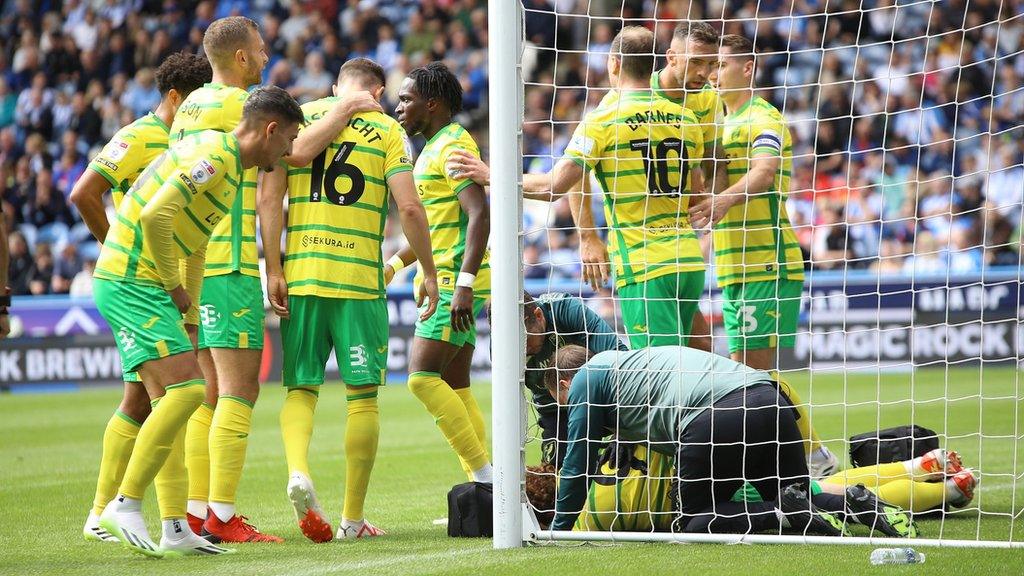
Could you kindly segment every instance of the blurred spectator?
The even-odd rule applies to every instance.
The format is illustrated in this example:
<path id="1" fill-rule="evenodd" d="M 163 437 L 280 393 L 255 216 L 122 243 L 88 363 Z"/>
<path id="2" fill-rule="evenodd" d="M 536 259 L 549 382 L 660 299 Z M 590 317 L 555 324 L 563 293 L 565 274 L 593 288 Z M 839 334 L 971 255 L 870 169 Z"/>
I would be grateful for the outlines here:
<path id="1" fill-rule="evenodd" d="M 75 244 L 70 242 L 66 242 L 60 251 L 54 262 L 52 275 L 51 288 L 52 293 L 59 294 L 65 294 L 69 292 L 72 282 L 83 269 L 83 264 Z"/>
<path id="2" fill-rule="evenodd" d="M 141 117 L 156 108 L 160 101 L 160 93 L 156 86 L 154 74 L 150 68 L 142 68 L 136 74 L 133 80 L 121 98 L 121 104 L 128 108 L 134 117 Z"/>
<path id="3" fill-rule="evenodd" d="M 49 293 L 53 275 L 53 258 L 50 244 L 46 243 L 40 243 L 35 246 L 34 259 L 28 277 L 28 284 L 29 292 L 33 295 L 40 295 Z"/>
<path id="4" fill-rule="evenodd" d="M 70 285 L 68 292 L 70 296 L 77 297 L 91 297 L 93 293 L 92 289 L 93 285 L 93 274 L 96 262 L 93 260 L 89 260 L 84 263 L 81 271 L 76 275 Z"/>
<path id="5" fill-rule="evenodd" d="M 301 104 L 330 95 L 332 86 L 335 81 L 335 76 L 327 72 L 324 68 L 324 56 L 318 52 L 312 52 L 305 57 L 305 64 L 289 91 Z"/>
<path id="6" fill-rule="evenodd" d="M 25 295 L 30 294 L 29 285 L 33 262 L 27 241 L 21 233 L 16 231 L 10 233 L 7 240 L 9 249 L 10 261 L 8 283 L 13 295 Z"/>

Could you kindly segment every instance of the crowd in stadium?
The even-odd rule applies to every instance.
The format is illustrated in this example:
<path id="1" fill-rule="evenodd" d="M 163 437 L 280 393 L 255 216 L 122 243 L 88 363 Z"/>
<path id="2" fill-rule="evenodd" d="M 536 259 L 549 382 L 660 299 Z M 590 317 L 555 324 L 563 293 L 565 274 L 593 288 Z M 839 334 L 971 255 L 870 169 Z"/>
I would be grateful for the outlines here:
<path id="1" fill-rule="evenodd" d="M 920 3 L 895 9 L 891 0 L 866 0 L 864 16 L 837 8 L 827 17 L 820 1 L 801 0 L 799 12 L 784 2 L 709 2 L 658 2 L 660 19 L 726 17 L 725 30 L 755 37 L 758 50 L 767 54 L 759 80 L 766 97 L 786 113 L 796 144 L 790 212 L 809 266 L 819 269 L 865 269 L 901 273 L 973 273 L 994 265 L 1019 266 L 1024 175 L 1024 139 L 1012 123 L 1024 115 L 1024 57 L 1019 49 L 1024 32 L 1023 1 L 972 1 L 963 33 L 964 2 Z M 251 0 L 164 3 L 138 0 L 77 0 L 37 3 L 19 0 L 3 2 L 0 14 L 0 194 L 10 234 L 11 284 L 14 294 L 85 293 L 98 248 L 67 197 L 90 157 L 122 126 L 151 109 L 159 100 L 152 71 L 175 50 L 201 51 L 202 32 L 214 18 L 245 13 L 261 23 L 271 56 L 263 80 L 286 88 L 302 103 L 328 94 L 340 64 L 354 56 L 370 56 L 389 72 L 384 109 L 393 110 L 400 81 L 411 68 L 433 60 L 444 60 L 463 82 L 466 110 L 459 119 L 486 145 L 486 11 L 482 0 L 370 0 L 299 2 Z M 561 154 L 576 123 L 606 92 L 605 54 L 621 19 L 570 16 L 585 12 L 589 2 L 524 0 L 528 44 L 524 169 L 545 171 Z M 566 203 L 527 208 L 526 278 L 574 278 L 579 275 L 578 243 Z M 629 1 L 608 15 L 629 17 L 653 13 L 652 2 Z M 659 54 L 671 36 L 673 21 L 658 25 Z M 394 251 L 398 231 L 390 229 L 386 252 Z"/>

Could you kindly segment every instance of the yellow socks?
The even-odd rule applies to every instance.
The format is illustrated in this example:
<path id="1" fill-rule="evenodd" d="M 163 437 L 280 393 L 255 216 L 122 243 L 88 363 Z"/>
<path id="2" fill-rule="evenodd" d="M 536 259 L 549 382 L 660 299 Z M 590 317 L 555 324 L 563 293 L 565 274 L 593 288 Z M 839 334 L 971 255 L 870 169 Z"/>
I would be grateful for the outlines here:
<path id="1" fill-rule="evenodd" d="M 473 471 L 489 466 L 489 458 L 474 429 L 465 406 L 456 393 L 441 379 L 440 374 L 431 372 L 415 372 L 410 375 L 408 384 L 411 391 L 425 406 L 460 459 L 466 462 Z"/>
<path id="2" fill-rule="evenodd" d="M 475 433 L 486 453 L 487 452 L 486 429 L 482 413 L 477 402 L 471 392 L 469 387 L 454 390 L 464 405 Z M 460 457 L 460 464 L 470 480 L 473 480 L 472 470 L 467 462 Z"/>
<path id="3" fill-rule="evenodd" d="M 304 388 L 294 388 L 289 390 L 280 414 L 280 423 L 289 475 L 293 472 L 300 472 L 311 478 L 308 459 L 308 451 L 313 429 L 314 414 L 318 398 L 316 390 Z"/>
<path id="4" fill-rule="evenodd" d="M 810 454 L 815 451 L 821 448 L 821 440 L 812 426 L 809 410 L 807 405 L 805 405 L 796 390 L 785 381 L 777 371 L 771 371 L 770 373 L 776 380 L 779 386 L 780 391 L 790 402 L 795 408 L 799 416 L 796 422 L 800 432 L 805 441 L 804 444 L 806 454 Z"/>
<path id="5" fill-rule="evenodd" d="M 357 521 L 364 519 L 364 505 L 371 473 L 373 468 L 377 451 L 379 435 L 379 412 L 377 402 L 377 389 L 368 392 L 347 395 L 347 416 L 345 440 L 346 468 L 346 481 L 343 514 L 343 519 Z"/>
<path id="6" fill-rule="evenodd" d="M 946 482 L 926 482 L 914 481 L 905 478 L 887 483 L 879 487 L 875 492 L 880 499 L 914 512 L 922 512 L 943 506 L 946 496 Z"/>
<path id="7" fill-rule="evenodd" d="M 910 477 L 903 462 L 897 462 L 849 469 L 840 472 L 822 481 L 824 482 L 849 486 L 860 484 L 877 493 L 878 488 L 896 480 L 909 479 Z"/>
<path id="8" fill-rule="evenodd" d="M 93 508 L 94 514 L 101 514 L 106 505 L 116 496 L 140 429 L 140 424 L 118 410 L 110 417 L 103 436 L 103 446 Z"/>
<path id="9" fill-rule="evenodd" d="M 253 406 L 252 402 L 236 396 L 220 395 L 211 425 L 209 442 L 210 460 L 210 482 L 209 501 L 214 509 L 213 503 L 222 503 L 233 504 L 244 465 L 250 430 Z"/>
<path id="10" fill-rule="evenodd" d="M 209 434 L 214 410 L 212 406 L 204 402 L 190 418 L 186 429 L 185 444 L 185 460 L 188 473 L 188 500 L 199 502 L 204 516 L 206 503 L 209 495 L 210 475 Z"/>
<path id="11" fill-rule="evenodd" d="M 186 503 L 188 491 L 188 475 L 185 464 L 185 427 L 182 426 L 172 445 L 166 461 L 156 476 L 154 483 L 160 514 L 162 520 L 181 519 L 186 517 Z"/>
<path id="12" fill-rule="evenodd" d="M 192 414 L 204 400 L 205 380 L 196 379 L 168 386 L 165 394 L 140 429 L 132 456 L 128 464 L 120 490 L 121 494 L 132 499 L 141 500 L 147 487 L 151 484 L 170 453 L 174 442 Z"/>

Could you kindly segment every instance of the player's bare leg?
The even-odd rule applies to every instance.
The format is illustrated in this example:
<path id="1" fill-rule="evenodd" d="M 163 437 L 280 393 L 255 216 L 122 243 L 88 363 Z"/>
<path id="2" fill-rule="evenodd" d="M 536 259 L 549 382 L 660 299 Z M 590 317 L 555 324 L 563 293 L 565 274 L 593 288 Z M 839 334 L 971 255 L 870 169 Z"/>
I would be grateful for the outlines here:
<path id="1" fill-rule="evenodd" d="M 692 348 L 703 350 L 709 352 L 713 352 L 713 345 L 711 335 L 711 328 L 710 324 L 699 309 L 694 312 L 690 334 L 688 338 L 687 345 Z"/>

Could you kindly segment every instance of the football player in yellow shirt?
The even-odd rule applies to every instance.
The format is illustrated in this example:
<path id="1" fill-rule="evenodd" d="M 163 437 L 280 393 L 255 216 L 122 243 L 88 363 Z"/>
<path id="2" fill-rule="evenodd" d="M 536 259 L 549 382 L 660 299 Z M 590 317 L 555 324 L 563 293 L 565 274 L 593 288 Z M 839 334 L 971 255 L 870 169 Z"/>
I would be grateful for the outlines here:
<path id="1" fill-rule="evenodd" d="M 651 94 L 648 75 L 653 65 L 654 35 L 644 27 L 626 27 L 614 38 L 608 61 L 609 74 L 615 88 L 607 102 L 588 114 L 579 125 L 562 158 L 549 174 L 528 174 L 523 177 L 524 196 L 539 198 L 572 190 L 591 170 L 600 180 L 611 242 L 617 289 L 622 305 L 623 319 L 632 349 L 656 345 L 685 345 L 704 285 L 704 261 L 696 235 L 689 224 L 687 210 L 692 197 L 705 191 L 699 162 L 703 156 L 703 140 L 693 113 L 674 102 Z"/>
<path id="2" fill-rule="evenodd" d="M 195 304 L 202 289 L 206 247 L 218 223 L 230 212 L 245 168 L 258 167 L 269 168 L 290 151 L 304 117 L 297 103 L 282 88 L 270 87 L 256 90 L 246 102 L 241 123 L 230 133 L 206 131 L 185 138 L 151 163 L 120 205 L 116 221 L 106 237 L 94 276 L 95 303 L 116 336 L 124 372 L 138 370 L 152 397 L 162 397 L 141 428 L 115 502 L 105 508 L 99 525 L 115 536 L 130 550 L 158 558 L 168 554 L 220 554 L 228 552 L 195 535 L 186 521 L 184 500 L 164 521 L 162 543 L 158 546 L 150 539 L 142 513 L 142 497 L 167 459 L 173 457 L 172 446 L 183 441 L 186 422 L 205 397 L 205 384 L 191 340 L 184 328 L 185 322 L 194 323 L 199 315 Z"/>
<path id="3" fill-rule="evenodd" d="M 723 314 L 732 358 L 758 369 L 776 372 L 778 347 L 793 347 L 798 323 L 804 276 L 802 253 L 788 217 L 786 203 L 792 167 L 792 138 L 782 113 L 764 99 L 754 95 L 755 54 L 752 41 L 738 35 L 726 35 L 721 38 L 721 66 L 717 73 L 717 84 L 728 112 L 722 127 L 722 139 L 727 161 L 728 187 L 692 206 L 691 215 L 695 228 L 712 225 L 717 278 L 724 297 Z M 798 423 L 805 438 L 811 476 L 820 478 L 836 473 L 838 465 L 834 455 L 823 445 L 812 427 L 806 406 L 779 375 L 780 386 L 801 414 Z"/>
<path id="4" fill-rule="evenodd" d="M 189 477 L 189 523 L 213 540 L 232 542 L 281 542 L 279 537 L 261 533 L 235 513 L 236 492 L 244 464 L 254 405 L 260 392 L 258 379 L 264 336 L 264 311 L 256 242 L 256 169 L 249 169 L 239 183 L 240 188 L 228 216 L 221 221 L 211 237 L 200 304 L 202 323 L 199 340 L 199 359 L 208 383 L 206 400 L 189 420 L 185 446 Z M 245 88 L 259 82 L 268 58 L 258 25 L 247 17 L 235 16 L 214 20 L 204 35 L 204 49 L 213 67 L 213 81 L 192 93 L 179 109 L 171 129 L 171 142 L 203 130 L 231 131 L 240 121 L 242 108 L 248 96 Z M 286 162 L 301 165 L 323 150 L 355 111 L 380 110 L 379 104 L 364 92 L 354 98 L 346 98 L 320 120 L 303 130 Z"/>
<path id="5" fill-rule="evenodd" d="M 385 383 L 388 352 L 388 317 L 381 249 L 390 196 L 394 197 L 405 234 L 425 272 L 418 304 L 429 298 L 423 318 L 431 316 L 439 296 L 426 213 L 416 192 L 405 130 L 395 120 L 379 111 L 355 115 L 309 166 L 265 174 L 261 184 L 259 209 L 267 272 L 268 300 L 281 321 L 283 352 L 283 383 L 288 390 L 280 421 L 289 473 L 288 493 L 304 536 L 315 542 L 327 542 L 335 536 L 316 499 L 308 461 L 314 413 L 327 361 L 332 349 L 343 359 L 338 365 L 346 388 L 348 413 L 344 443 L 346 464 L 344 509 L 337 533 L 338 539 L 380 536 L 385 533 L 365 519 L 364 504 L 379 438 L 377 388 Z M 307 103 L 302 107 L 309 123 L 327 114 L 343 94 L 366 90 L 378 99 L 384 92 L 385 74 L 381 66 L 366 58 L 355 58 L 342 65 L 334 91 L 336 96 Z M 286 191 L 288 195 L 287 248 L 283 266 L 280 248 L 282 227 L 281 204 Z"/>
<path id="6" fill-rule="evenodd" d="M 427 214 L 440 297 L 436 312 L 417 321 L 409 367 L 409 388 L 427 409 L 456 453 L 467 476 L 476 481 L 490 482 L 493 474 L 485 442 L 486 434 L 482 413 L 470 390 L 470 368 L 476 341 L 475 318 L 482 310 L 491 289 L 487 246 L 490 222 L 489 205 L 483 188 L 471 180 L 447 169 L 446 164 L 454 151 L 464 150 L 478 157 L 479 149 L 469 132 L 452 119 L 462 108 L 462 87 L 455 75 L 443 63 L 435 62 L 410 72 L 399 90 L 398 119 L 409 135 L 421 134 L 428 140 L 415 163 L 414 180 Z M 396 272 L 416 259 L 410 247 L 405 247 L 389 260 L 384 271 L 387 282 Z M 426 279 L 428 270 L 421 261 L 416 280 L 417 284 Z"/>
<path id="7" fill-rule="evenodd" d="M 102 244 L 110 227 L 102 196 L 110 189 L 114 211 L 118 209 L 125 194 L 149 163 L 168 148 L 169 126 L 179 106 L 191 92 L 211 80 L 211 68 L 205 58 L 187 53 L 176 53 L 167 58 L 158 68 L 155 75 L 157 86 L 162 96 L 161 102 L 154 111 L 121 128 L 94 159 L 72 189 L 70 196 L 96 240 Z M 101 528 L 98 523 L 99 516 L 109 501 L 115 496 L 141 425 L 151 411 L 150 398 L 136 373 L 125 373 L 124 378 L 124 391 L 121 403 L 108 422 L 105 430 L 97 485 L 92 508 L 82 531 L 86 540 L 117 541 L 115 537 Z M 175 482 L 188 482 L 183 471 L 167 470 Z M 186 327 L 194 335 L 198 328 L 195 324 Z M 158 491 L 163 484 L 157 480 Z"/>

